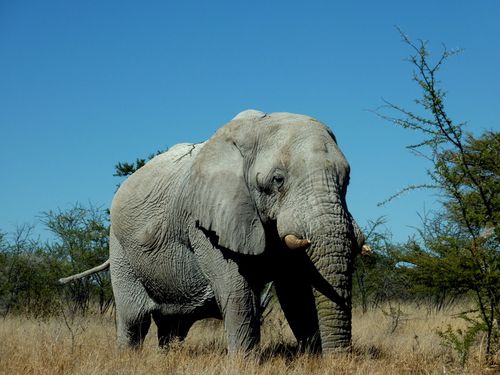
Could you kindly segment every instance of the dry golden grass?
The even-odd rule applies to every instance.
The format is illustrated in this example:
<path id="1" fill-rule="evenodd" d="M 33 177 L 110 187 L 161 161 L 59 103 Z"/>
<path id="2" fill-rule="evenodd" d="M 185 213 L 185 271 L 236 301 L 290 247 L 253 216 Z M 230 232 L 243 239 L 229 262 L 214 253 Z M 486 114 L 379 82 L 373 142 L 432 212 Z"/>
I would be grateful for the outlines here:
<path id="1" fill-rule="evenodd" d="M 405 315 L 391 334 L 394 322 L 379 309 L 363 315 L 355 310 L 353 321 L 353 354 L 321 357 L 295 354 L 294 349 L 294 339 L 279 309 L 273 312 L 263 327 L 261 348 L 258 353 L 248 358 L 226 355 L 224 334 L 219 321 L 205 321 L 196 323 L 183 343 L 174 343 L 168 351 L 162 351 L 156 348 L 156 334 L 153 326 L 142 350 L 118 350 L 115 346 L 114 317 L 93 317 L 69 321 L 64 319 L 34 320 L 18 317 L 9 317 L 0 321 L 0 374 L 215 374 L 410 374 L 469 374 L 496 373 L 494 368 L 488 368 L 484 365 L 481 344 L 472 353 L 468 366 L 463 373 L 459 368 L 455 353 L 440 345 L 440 340 L 434 329 L 451 324 L 456 327 L 461 322 L 452 318 L 453 312 L 428 313 L 428 311 L 411 306 L 403 306 Z"/>

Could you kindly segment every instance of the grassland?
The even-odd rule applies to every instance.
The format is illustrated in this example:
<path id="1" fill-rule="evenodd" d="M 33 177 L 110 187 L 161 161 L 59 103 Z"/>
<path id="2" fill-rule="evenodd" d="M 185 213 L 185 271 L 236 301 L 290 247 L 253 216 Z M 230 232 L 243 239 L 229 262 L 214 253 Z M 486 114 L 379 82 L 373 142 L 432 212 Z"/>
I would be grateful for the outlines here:
<path id="1" fill-rule="evenodd" d="M 174 343 L 166 352 L 156 348 L 156 334 L 153 326 L 142 350 L 136 351 L 130 350 L 120 351 L 115 346 L 115 332 L 113 315 L 81 318 L 53 318 L 46 320 L 31 320 L 20 317 L 8 317 L 0 321 L 0 374 L 215 374 L 440 374 L 497 374 L 498 368 L 485 366 L 483 349 L 480 340 L 472 351 L 466 368 L 461 370 L 455 351 L 440 345 L 440 339 L 435 333 L 436 328 L 444 328 L 449 324 L 458 328 L 462 323 L 452 315 L 457 311 L 432 312 L 427 309 L 408 305 L 402 307 L 403 314 L 399 314 L 399 320 L 384 312 L 389 309 L 375 309 L 365 314 L 355 311 L 353 319 L 353 354 L 321 357 L 297 354 L 289 327 L 278 309 L 268 317 L 263 327 L 261 348 L 252 357 L 226 356 L 224 334 L 219 321 L 205 321 L 196 323 L 183 343 Z"/>

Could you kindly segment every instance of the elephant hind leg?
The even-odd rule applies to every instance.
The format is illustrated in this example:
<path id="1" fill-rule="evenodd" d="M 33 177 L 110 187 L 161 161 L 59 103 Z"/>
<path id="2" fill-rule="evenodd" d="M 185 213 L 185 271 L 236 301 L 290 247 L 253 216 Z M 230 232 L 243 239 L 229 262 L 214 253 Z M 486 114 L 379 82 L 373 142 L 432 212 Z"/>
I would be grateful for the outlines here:
<path id="1" fill-rule="evenodd" d="M 141 347 L 148 332 L 151 322 L 151 315 L 149 313 L 133 317 L 134 318 L 117 315 L 117 336 L 119 347 L 127 347 L 136 349 Z"/>
<path id="2" fill-rule="evenodd" d="M 188 316 L 165 315 L 158 311 L 154 311 L 152 315 L 155 322 L 157 326 L 158 338 L 158 343 L 160 348 L 166 348 L 172 340 L 177 339 L 181 341 L 186 337 L 191 327 L 194 322 L 194 320 Z"/>
<path id="3" fill-rule="evenodd" d="M 117 339 L 119 347 L 128 347 L 137 348 L 141 346 L 148 331 L 151 323 L 151 306 L 154 306 L 154 302 L 149 298 L 141 282 L 136 278 L 133 270 L 126 259 L 122 246 L 116 238 L 112 230 L 110 232 L 110 267 L 112 287 L 116 306 L 117 328 Z"/>

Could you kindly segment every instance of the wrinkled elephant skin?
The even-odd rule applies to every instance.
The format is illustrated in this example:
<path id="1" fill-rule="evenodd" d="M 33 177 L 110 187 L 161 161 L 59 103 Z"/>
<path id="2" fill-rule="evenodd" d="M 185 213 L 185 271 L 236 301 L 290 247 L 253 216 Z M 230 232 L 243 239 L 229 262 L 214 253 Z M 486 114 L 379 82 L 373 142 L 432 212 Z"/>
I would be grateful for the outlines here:
<path id="1" fill-rule="evenodd" d="M 126 346 L 137 346 L 141 344 L 153 318 L 157 325 L 159 345 L 167 345 L 172 338 L 184 338 L 193 322 L 206 317 L 223 318 L 229 352 L 248 351 L 258 343 L 260 338 L 259 294 L 266 282 L 273 281 L 278 299 L 300 347 L 309 352 L 340 352 L 349 350 L 351 342 L 351 281 L 354 257 L 364 244 L 363 235 L 348 211 L 345 198 L 349 177 L 349 166 L 329 128 L 307 116 L 285 113 L 266 114 L 251 109 L 241 113 L 202 144 L 180 144 L 153 159 L 126 180 L 115 195 L 111 210 L 110 265 L 113 290 L 116 302 L 118 342 Z"/>

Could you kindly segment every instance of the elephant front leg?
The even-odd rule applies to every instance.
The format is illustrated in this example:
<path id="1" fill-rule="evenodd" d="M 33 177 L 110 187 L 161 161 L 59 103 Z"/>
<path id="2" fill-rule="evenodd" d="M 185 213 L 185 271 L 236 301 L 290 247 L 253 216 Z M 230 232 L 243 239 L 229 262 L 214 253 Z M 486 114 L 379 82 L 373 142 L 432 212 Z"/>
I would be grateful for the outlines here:
<path id="1" fill-rule="evenodd" d="M 239 352 L 248 352 L 260 342 L 260 310 L 258 288 L 250 282 L 250 275 L 242 274 L 242 269 L 247 268 L 241 263 L 242 259 L 235 260 L 238 256 L 216 247 L 200 229 L 191 228 L 190 239 L 200 268 L 213 291 L 224 322 L 224 326 L 227 339 L 228 351 L 232 353 Z"/>
<path id="2" fill-rule="evenodd" d="M 247 352 L 254 348 L 260 341 L 260 310 L 258 295 L 249 285 L 247 281 L 235 270 L 229 270 L 233 267 L 228 264 L 228 269 L 225 277 L 214 285 L 216 296 L 223 318 L 229 353 L 242 352 Z"/>

